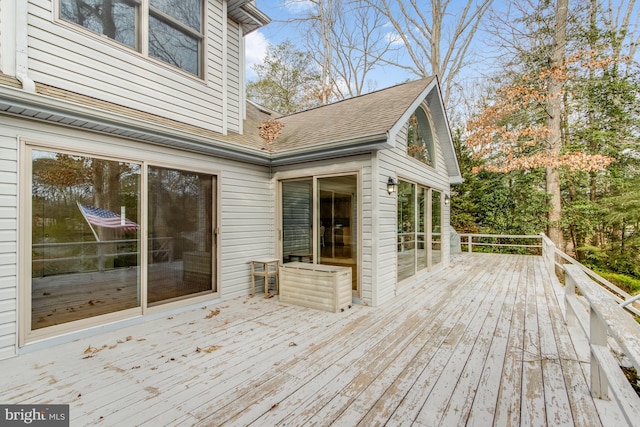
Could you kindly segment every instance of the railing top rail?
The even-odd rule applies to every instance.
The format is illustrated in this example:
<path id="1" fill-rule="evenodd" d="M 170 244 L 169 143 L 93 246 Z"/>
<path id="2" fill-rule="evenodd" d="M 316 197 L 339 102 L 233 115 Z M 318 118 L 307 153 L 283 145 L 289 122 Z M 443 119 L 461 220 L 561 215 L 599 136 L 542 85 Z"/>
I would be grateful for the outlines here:
<path id="1" fill-rule="evenodd" d="M 535 239 L 539 239 L 542 237 L 539 235 L 518 235 L 496 234 L 492 234 L 470 233 L 459 233 L 460 236 L 469 237 L 475 237 L 498 238 L 512 238 Z"/>
<path id="2" fill-rule="evenodd" d="M 555 247 L 555 245 L 549 237 L 544 233 L 540 233 L 539 237 L 540 236 L 542 238 L 543 242 L 554 245 Z"/>
<path id="3" fill-rule="evenodd" d="M 585 297 L 592 309 L 604 323 L 607 327 L 608 333 L 615 340 L 632 362 L 636 369 L 640 371 L 640 325 L 621 307 L 612 300 L 610 295 L 606 290 L 594 283 L 580 267 L 576 265 L 566 265 L 565 268 L 566 273 L 571 276 L 575 283 Z"/>
<path id="4" fill-rule="evenodd" d="M 61 242 L 39 243 L 35 243 L 31 246 L 40 248 L 43 247 L 68 246 L 87 245 L 104 245 L 118 243 L 126 243 L 137 242 L 139 239 L 122 239 L 118 240 L 93 241 L 71 242 Z M 171 237 L 151 237 L 147 240 L 154 241 L 169 240 L 174 239 Z"/>
<path id="5" fill-rule="evenodd" d="M 556 255 L 567 261 L 571 264 L 576 265 L 581 268 L 583 272 L 612 291 L 611 295 L 619 302 L 623 302 L 631 297 L 631 295 L 625 291 L 582 264 L 561 250 L 557 248 L 549 238 L 542 233 L 543 241 L 550 246 L 553 246 L 555 254 Z M 564 268 L 564 264 L 560 267 Z M 618 295 L 613 294 L 614 291 Z M 634 310 L 635 315 L 637 314 Z"/>

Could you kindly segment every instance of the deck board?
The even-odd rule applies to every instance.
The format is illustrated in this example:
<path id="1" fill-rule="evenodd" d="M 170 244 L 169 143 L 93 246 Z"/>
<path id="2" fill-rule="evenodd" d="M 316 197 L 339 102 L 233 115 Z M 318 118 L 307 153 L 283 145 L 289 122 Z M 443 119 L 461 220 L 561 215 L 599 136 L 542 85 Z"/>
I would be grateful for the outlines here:
<path id="1" fill-rule="evenodd" d="M 557 284 L 550 279 L 540 256 L 464 254 L 455 256 L 451 265 L 432 275 L 425 283 L 403 290 L 395 299 L 380 307 L 357 305 L 343 313 L 330 313 L 279 303 L 278 298 L 240 297 L 201 309 L 182 313 L 0 361 L 3 376 L 0 400 L 4 403 L 69 403 L 72 425 L 312 425 L 519 426 L 603 426 L 596 410 L 602 405 L 591 398 L 584 368 L 584 356 L 577 352 L 558 303 Z M 84 353 L 87 348 L 96 349 L 93 354 Z"/>
<path id="2" fill-rule="evenodd" d="M 509 282 L 506 296 L 503 301 L 496 327 L 492 335 L 490 348 L 482 369 L 482 373 L 477 387 L 469 398 L 474 399 L 467 420 L 466 425 L 480 427 L 493 425 L 497 407 L 502 377 L 508 351 L 509 335 L 513 316 L 518 295 L 523 289 L 516 278 L 517 273 L 522 267 L 524 259 L 520 258 L 511 273 L 507 275 Z"/>
<path id="3" fill-rule="evenodd" d="M 481 329 L 471 349 L 463 370 L 451 395 L 446 410 L 444 411 L 441 424 L 454 426 L 466 424 L 472 407 L 476 398 L 486 398 L 490 404 L 484 403 L 488 413 L 492 413 L 495 407 L 495 400 L 491 398 L 490 393 L 484 394 L 479 390 L 484 369 L 495 363 L 502 367 L 502 361 L 488 360 L 494 337 L 500 325 L 502 311 L 510 305 L 506 302 L 515 290 L 517 283 L 512 280 L 513 275 L 509 274 L 502 278 L 505 282 L 501 284 L 495 299 L 485 317 Z M 520 266 L 514 262 L 507 267 L 516 271 Z M 502 359 L 505 353 L 501 351 Z"/>

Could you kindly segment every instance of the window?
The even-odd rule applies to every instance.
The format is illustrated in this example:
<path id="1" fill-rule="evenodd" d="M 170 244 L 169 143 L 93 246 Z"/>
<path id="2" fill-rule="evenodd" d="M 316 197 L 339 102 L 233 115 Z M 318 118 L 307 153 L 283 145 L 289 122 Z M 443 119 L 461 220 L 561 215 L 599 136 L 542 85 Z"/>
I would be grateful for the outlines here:
<path id="1" fill-rule="evenodd" d="M 155 166 L 140 162 L 108 159 L 87 155 L 71 154 L 30 146 L 31 210 L 31 242 L 26 257 L 31 259 L 31 283 L 25 318 L 31 326 L 27 333 L 34 337 L 50 335 L 57 329 L 47 329 L 61 324 L 66 329 L 82 328 L 99 316 L 124 317 L 141 314 L 143 308 L 216 292 L 216 199 L 217 177 L 211 174 Z M 147 201 L 146 214 L 141 205 L 143 200 Z"/>
<path id="2" fill-rule="evenodd" d="M 202 0 L 60 0 L 60 19 L 85 27 L 89 30 L 107 37 L 140 52 L 148 52 L 149 56 L 160 60 L 195 75 L 200 75 L 202 71 L 203 33 L 203 9 Z M 147 31 L 142 31 L 142 22 L 148 22 Z M 140 38 L 145 32 L 149 37 L 144 41 Z"/>
<path id="3" fill-rule="evenodd" d="M 410 156 L 430 166 L 434 166 L 434 156 L 433 137 L 429 121 L 423 109 L 419 107 L 410 118 L 408 122 L 407 139 L 407 151 Z"/>

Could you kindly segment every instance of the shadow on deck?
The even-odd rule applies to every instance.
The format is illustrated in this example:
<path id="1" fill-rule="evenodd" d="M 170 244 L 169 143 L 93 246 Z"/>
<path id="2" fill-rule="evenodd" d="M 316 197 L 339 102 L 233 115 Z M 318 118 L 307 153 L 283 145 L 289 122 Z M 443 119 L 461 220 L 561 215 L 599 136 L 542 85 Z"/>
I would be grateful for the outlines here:
<path id="1" fill-rule="evenodd" d="M 297 425 L 308 423 L 319 425 L 437 425 L 450 426 L 471 425 L 598 426 L 602 424 L 588 387 L 588 353 L 577 354 L 563 319 L 555 288 L 539 256 L 466 254 L 455 256 L 452 265 L 433 275 L 427 282 L 407 290 L 381 307 L 356 306 L 343 313 L 334 314 L 282 304 L 276 298 L 246 297 L 103 334 L 0 362 L 2 377 L 1 403 L 70 403 L 71 425 Z M 597 404 L 602 414 L 610 410 Z"/>

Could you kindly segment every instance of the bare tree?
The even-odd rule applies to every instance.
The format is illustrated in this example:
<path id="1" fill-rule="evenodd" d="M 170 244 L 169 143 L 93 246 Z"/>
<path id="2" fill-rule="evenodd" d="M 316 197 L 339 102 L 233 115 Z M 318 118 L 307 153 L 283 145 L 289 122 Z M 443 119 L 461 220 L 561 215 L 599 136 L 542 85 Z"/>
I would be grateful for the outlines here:
<path id="1" fill-rule="evenodd" d="M 463 7 L 457 6 L 462 2 L 453 2 L 449 0 L 433 0 L 424 3 L 413 0 L 366 0 L 367 3 L 388 19 L 395 32 L 395 36 L 403 42 L 403 46 L 413 63 L 408 65 L 397 62 L 388 62 L 422 77 L 437 74 L 443 87 L 445 102 L 449 100 L 449 94 L 459 73 L 469 61 L 468 55 L 472 41 L 477 32 L 480 23 L 490 6 L 493 0 L 467 0 Z"/>
<path id="2" fill-rule="evenodd" d="M 339 98 L 343 98 L 357 96 L 375 89 L 375 82 L 367 79 L 371 71 L 385 62 L 382 60 L 399 49 L 397 37 L 390 36 L 384 27 L 387 19 L 362 1 L 349 2 L 349 4 L 336 18 L 333 28 L 333 38 L 335 42 L 334 54 L 335 53 L 333 69 L 336 80 L 334 89 Z"/>
<path id="3" fill-rule="evenodd" d="M 305 15 L 291 20 L 297 23 L 308 50 L 320 68 L 322 85 L 319 100 L 323 105 L 334 99 L 340 99 L 360 95 L 375 88 L 375 83 L 369 80 L 370 72 L 382 64 L 388 62 L 387 55 L 397 49 L 395 39 L 389 37 L 384 26 L 388 20 L 368 4 L 367 0 L 290 0 L 289 3 L 305 3 L 309 8 Z"/>
<path id="4" fill-rule="evenodd" d="M 341 0 L 309 0 L 314 6 L 309 20 L 312 31 L 308 33 L 309 43 L 314 44 L 314 35 L 315 37 L 315 44 L 321 48 L 316 51 L 311 50 L 312 54 L 320 65 L 321 69 L 321 87 L 320 100 L 322 105 L 328 104 L 334 85 L 333 60 L 335 43 L 333 27 L 337 16 L 340 12 Z"/>

